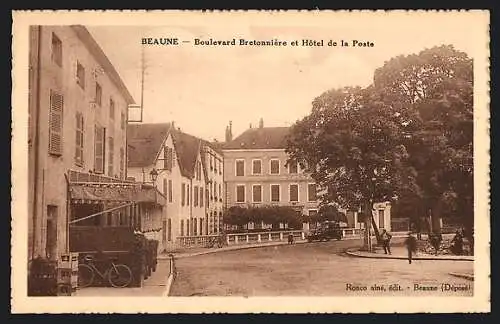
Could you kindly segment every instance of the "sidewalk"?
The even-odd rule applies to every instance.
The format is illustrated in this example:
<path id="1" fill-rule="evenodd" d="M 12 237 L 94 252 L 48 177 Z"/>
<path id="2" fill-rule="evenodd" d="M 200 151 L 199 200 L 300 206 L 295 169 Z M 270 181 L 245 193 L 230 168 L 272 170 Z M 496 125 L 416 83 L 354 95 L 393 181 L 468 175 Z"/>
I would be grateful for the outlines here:
<path id="1" fill-rule="evenodd" d="M 164 293 L 166 288 L 167 278 L 169 274 L 169 262 L 164 260 L 158 260 L 157 268 L 155 272 L 153 272 L 149 278 L 145 280 L 142 287 L 126 288 L 98 287 L 89 287 L 77 290 L 74 296 L 81 297 L 112 297 L 110 296 L 119 297 L 137 296 L 148 297 L 161 297 Z"/>
<path id="2" fill-rule="evenodd" d="M 226 251 L 238 250 L 255 248 L 273 246 L 286 245 L 289 243 L 286 241 L 277 241 L 273 242 L 257 243 L 242 244 L 227 246 L 220 248 L 205 248 L 201 247 L 197 248 L 187 248 L 181 251 L 179 251 L 163 254 L 158 255 L 158 260 L 165 260 L 169 259 L 169 254 L 173 254 L 176 259 L 196 256 L 214 253 Z M 308 242 L 306 240 L 296 240 L 293 244 L 299 244 Z"/>
<path id="3" fill-rule="evenodd" d="M 408 259 L 407 249 L 405 247 L 397 246 L 393 246 L 391 249 L 392 254 L 390 255 L 384 253 L 383 249 L 377 247 L 373 252 L 361 251 L 358 249 L 350 249 L 346 250 L 346 253 L 351 256 L 358 257 L 366 258 L 387 259 Z M 414 254 L 412 259 L 417 260 L 436 260 L 459 261 L 474 261 L 474 257 L 472 256 L 441 255 L 435 255 L 420 253 L 416 253 L 418 254 Z"/>

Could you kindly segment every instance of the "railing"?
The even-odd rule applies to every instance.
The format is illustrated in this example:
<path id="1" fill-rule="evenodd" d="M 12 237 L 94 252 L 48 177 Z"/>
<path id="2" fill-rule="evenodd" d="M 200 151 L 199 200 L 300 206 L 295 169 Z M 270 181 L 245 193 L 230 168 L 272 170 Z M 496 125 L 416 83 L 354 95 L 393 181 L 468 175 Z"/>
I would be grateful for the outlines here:
<path id="1" fill-rule="evenodd" d="M 225 235 L 225 243 L 229 246 L 234 245 L 253 244 L 277 242 L 286 242 L 290 233 L 293 234 L 295 240 L 305 240 L 309 231 L 301 230 L 283 230 L 281 231 L 268 231 L 248 233 L 233 233 Z M 195 236 L 182 236 L 177 238 L 176 246 L 181 248 L 200 247 L 206 247 L 210 246 L 214 239 L 219 237 L 218 233 L 209 235 Z M 344 238 L 352 239 L 353 238 L 361 238 L 364 229 L 354 228 L 344 228 L 342 230 Z"/>

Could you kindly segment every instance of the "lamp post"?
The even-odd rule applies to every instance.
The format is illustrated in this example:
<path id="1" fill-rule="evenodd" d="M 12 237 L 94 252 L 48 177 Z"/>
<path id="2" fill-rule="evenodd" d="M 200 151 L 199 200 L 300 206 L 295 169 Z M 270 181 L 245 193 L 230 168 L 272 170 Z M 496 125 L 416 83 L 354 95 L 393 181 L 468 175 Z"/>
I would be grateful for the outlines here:
<path id="1" fill-rule="evenodd" d="M 150 173 L 150 178 L 153 183 L 153 184 L 156 189 L 156 182 L 158 175 L 158 171 L 154 168 L 150 171 L 149 175 Z"/>

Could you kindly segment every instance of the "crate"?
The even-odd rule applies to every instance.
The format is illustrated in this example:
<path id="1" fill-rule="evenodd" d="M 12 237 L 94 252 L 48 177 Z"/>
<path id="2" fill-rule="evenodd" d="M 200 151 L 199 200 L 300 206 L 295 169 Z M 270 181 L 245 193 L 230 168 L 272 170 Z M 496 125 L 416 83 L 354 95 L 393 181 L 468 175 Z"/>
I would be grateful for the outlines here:
<path id="1" fill-rule="evenodd" d="M 78 271 L 79 259 L 79 253 L 71 253 L 71 267 L 72 271 Z"/>
<path id="2" fill-rule="evenodd" d="M 71 285 L 72 284 L 58 284 L 57 287 L 57 296 L 71 296 L 73 291 Z"/>
<path id="3" fill-rule="evenodd" d="M 58 259 L 57 266 L 57 268 L 65 268 L 65 269 L 73 267 L 71 265 L 71 254 L 67 253 L 63 254 L 61 254 Z"/>
<path id="4" fill-rule="evenodd" d="M 71 284 L 72 272 L 70 268 L 58 268 L 57 271 L 57 281 L 58 285 L 61 284 Z"/>

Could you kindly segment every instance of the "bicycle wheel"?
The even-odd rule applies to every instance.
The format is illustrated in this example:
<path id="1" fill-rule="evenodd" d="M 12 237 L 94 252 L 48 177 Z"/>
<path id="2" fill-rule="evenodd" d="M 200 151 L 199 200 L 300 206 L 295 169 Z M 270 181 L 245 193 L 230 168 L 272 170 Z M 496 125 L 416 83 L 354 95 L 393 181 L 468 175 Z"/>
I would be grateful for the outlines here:
<path id="1" fill-rule="evenodd" d="M 94 270 L 89 265 L 85 264 L 80 264 L 78 267 L 78 287 L 80 288 L 84 288 L 90 286 L 93 282 L 95 275 Z"/>
<path id="2" fill-rule="evenodd" d="M 112 266 L 109 271 L 109 281 L 112 286 L 116 288 L 123 288 L 127 286 L 131 283 L 132 279 L 132 273 L 131 269 L 127 266 L 123 264 L 119 264 Z"/>

